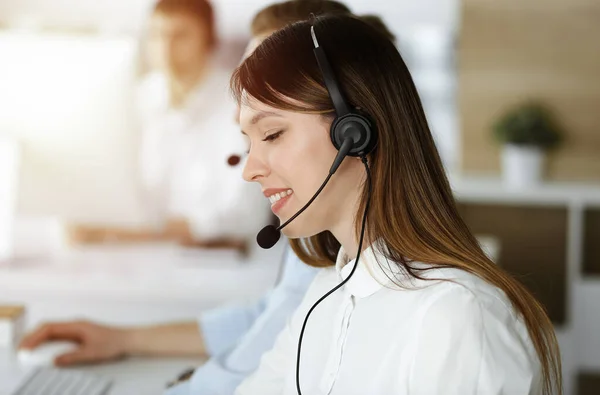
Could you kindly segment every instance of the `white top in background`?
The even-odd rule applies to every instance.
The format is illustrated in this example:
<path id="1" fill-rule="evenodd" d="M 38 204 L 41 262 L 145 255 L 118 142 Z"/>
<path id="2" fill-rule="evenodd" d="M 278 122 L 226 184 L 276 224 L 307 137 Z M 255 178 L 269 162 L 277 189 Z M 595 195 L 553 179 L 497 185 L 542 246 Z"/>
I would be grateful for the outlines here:
<path id="1" fill-rule="evenodd" d="M 142 126 L 142 137 L 140 159 L 142 181 L 146 192 L 145 199 L 149 201 L 153 217 L 159 224 L 169 217 L 182 217 L 188 220 L 196 237 L 203 238 L 236 237 L 253 238 L 257 231 L 268 222 L 270 214 L 269 205 L 257 185 L 252 185 L 242 180 L 242 164 L 232 168 L 226 161 L 233 154 L 241 155 L 246 148 L 239 128 L 234 120 L 235 106 L 229 94 L 229 72 L 213 69 L 202 84 L 193 92 L 181 109 L 170 108 L 167 80 L 160 74 L 150 74 L 142 83 L 139 92 L 140 115 Z"/>
<path id="2" fill-rule="evenodd" d="M 481 395 L 541 394 L 540 381 L 540 365 L 525 327 L 502 292 L 475 276 L 457 269 L 438 269 L 428 272 L 429 278 L 450 279 L 454 281 L 404 282 L 410 289 L 396 289 L 380 266 L 393 270 L 395 264 L 386 261 L 383 255 L 369 248 L 360 257 L 359 267 L 348 283 L 323 301 L 310 315 L 303 338 L 300 368 L 301 389 L 303 394 L 320 395 L 410 394 Z M 341 249 L 335 268 L 324 269 L 313 282 L 302 304 L 284 331 L 279 335 L 275 347 L 263 357 L 259 369 L 237 389 L 236 395 L 297 395 L 295 376 L 299 332 L 308 310 L 320 297 L 349 275 L 352 266 Z"/>

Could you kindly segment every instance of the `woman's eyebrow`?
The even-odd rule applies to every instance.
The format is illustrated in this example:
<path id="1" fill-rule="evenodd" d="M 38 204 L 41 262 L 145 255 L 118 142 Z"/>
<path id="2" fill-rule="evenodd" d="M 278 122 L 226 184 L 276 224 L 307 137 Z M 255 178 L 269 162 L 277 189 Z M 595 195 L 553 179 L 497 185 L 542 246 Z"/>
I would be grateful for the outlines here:
<path id="1" fill-rule="evenodd" d="M 285 117 L 281 114 L 275 112 L 265 111 L 261 111 L 257 113 L 251 118 L 249 125 L 254 125 L 263 119 L 270 117 L 276 117 L 281 118 Z M 240 130 L 242 134 L 247 136 L 247 134 L 244 130 Z"/>
<path id="2" fill-rule="evenodd" d="M 261 120 L 268 117 L 284 117 L 280 114 L 275 112 L 264 111 L 262 111 L 254 115 L 250 122 L 251 126 L 257 123 Z"/>

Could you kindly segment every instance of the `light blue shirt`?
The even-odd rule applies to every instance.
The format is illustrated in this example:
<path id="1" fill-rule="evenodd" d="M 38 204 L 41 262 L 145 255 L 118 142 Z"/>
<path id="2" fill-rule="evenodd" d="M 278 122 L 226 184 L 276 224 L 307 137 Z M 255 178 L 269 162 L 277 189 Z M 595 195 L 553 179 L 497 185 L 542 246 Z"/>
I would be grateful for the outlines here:
<path id="1" fill-rule="evenodd" d="M 206 312 L 199 318 L 199 322 L 207 350 L 211 358 L 203 365 L 197 369 L 189 380 L 167 390 L 164 395 L 231 395 L 239 384 L 258 367 L 262 355 L 273 347 L 277 336 L 300 303 L 318 270 L 303 263 L 289 248 L 285 258 L 283 275 L 276 287 L 265 295 L 255 305 L 223 307 Z"/>

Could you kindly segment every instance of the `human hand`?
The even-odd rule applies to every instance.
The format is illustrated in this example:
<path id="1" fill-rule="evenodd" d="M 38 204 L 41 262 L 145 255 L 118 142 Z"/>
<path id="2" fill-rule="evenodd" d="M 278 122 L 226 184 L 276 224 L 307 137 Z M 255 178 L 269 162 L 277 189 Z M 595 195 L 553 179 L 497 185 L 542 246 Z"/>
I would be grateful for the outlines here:
<path id="1" fill-rule="evenodd" d="M 20 349 L 33 349 L 45 342 L 58 340 L 65 341 L 71 341 L 79 345 L 75 350 L 58 356 L 54 361 L 57 366 L 65 366 L 79 364 L 104 362 L 118 359 L 126 356 L 126 346 L 127 330 L 105 326 L 86 321 L 73 321 L 71 322 L 47 323 L 42 325 L 24 337 L 19 345 Z"/>

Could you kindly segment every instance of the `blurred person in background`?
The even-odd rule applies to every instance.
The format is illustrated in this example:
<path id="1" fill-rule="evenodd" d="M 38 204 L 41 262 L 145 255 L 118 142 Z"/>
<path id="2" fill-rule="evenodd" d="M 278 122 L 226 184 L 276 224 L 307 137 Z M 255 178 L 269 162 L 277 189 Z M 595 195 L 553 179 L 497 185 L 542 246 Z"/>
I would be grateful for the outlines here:
<path id="1" fill-rule="evenodd" d="M 202 314 L 196 321 L 137 328 L 125 328 L 111 327 L 84 321 L 45 324 L 24 338 L 20 348 L 33 348 L 49 340 L 70 340 L 79 343 L 80 348 L 72 353 L 59 356 L 55 363 L 60 366 L 110 361 L 133 355 L 161 356 L 172 355 L 204 356 L 210 358 L 204 365 L 181 375 L 165 395 L 231 395 L 242 380 L 256 369 L 263 354 L 273 347 L 276 337 L 299 304 L 318 269 L 303 263 L 289 248 L 284 263 L 283 275 L 277 286 L 253 305 L 220 307 Z M 274 4 L 263 9 L 254 17 L 251 27 L 253 38 L 248 45 L 246 55 L 250 54 L 259 42 L 275 31 L 291 23 L 308 19 L 311 15 L 336 14 L 349 14 L 350 10 L 342 3 L 326 0 L 294 0 Z M 393 41 L 393 36 L 377 16 L 364 16 L 365 20 L 377 27 Z"/>
<path id="2" fill-rule="evenodd" d="M 141 127 L 141 144 L 139 152 L 140 183 L 143 191 L 141 200 L 147 209 L 151 225 L 144 229 L 94 226 L 79 224 L 69 225 L 69 232 L 72 242 L 77 243 L 176 241 L 187 246 L 245 249 L 258 230 L 272 219 L 266 200 L 258 188 L 247 185 L 241 178 L 240 169 L 229 166 L 227 160 L 231 152 L 241 150 L 243 140 L 231 115 L 236 107 L 229 94 L 228 84 L 230 72 L 215 65 L 214 54 L 217 43 L 214 12 L 211 4 L 205 0 L 159 0 L 154 7 L 149 20 L 145 50 L 151 70 L 142 80 L 139 88 L 137 102 Z"/>

